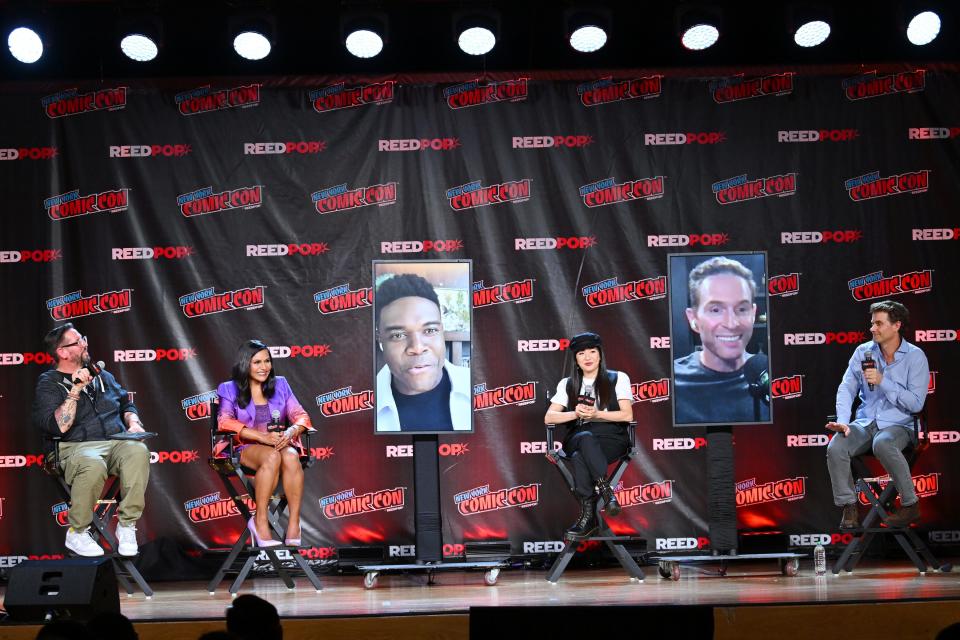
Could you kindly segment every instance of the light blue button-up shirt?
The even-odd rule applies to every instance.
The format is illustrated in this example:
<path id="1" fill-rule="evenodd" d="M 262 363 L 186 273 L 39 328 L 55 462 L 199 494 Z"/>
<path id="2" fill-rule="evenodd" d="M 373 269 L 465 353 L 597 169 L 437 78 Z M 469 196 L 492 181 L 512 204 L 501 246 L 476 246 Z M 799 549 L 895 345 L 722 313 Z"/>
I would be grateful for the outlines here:
<path id="1" fill-rule="evenodd" d="M 878 345 L 873 341 L 859 345 L 854 351 L 837 392 L 836 405 L 837 420 L 842 423 L 849 419 L 854 399 L 859 396 L 861 403 L 856 412 L 855 424 L 865 426 L 876 419 L 879 430 L 894 425 L 912 426 L 912 414 L 921 411 L 925 402 L 929 381 L 929 365 L 925 355 L 921 349 L 901 338 L 901 343 L 894 355 L 893 363 L 887 364 Z M 862 361 L 869 350 L 878 370 L 883 375 L 882 382 L 871 391 L 863 376 Z"/>

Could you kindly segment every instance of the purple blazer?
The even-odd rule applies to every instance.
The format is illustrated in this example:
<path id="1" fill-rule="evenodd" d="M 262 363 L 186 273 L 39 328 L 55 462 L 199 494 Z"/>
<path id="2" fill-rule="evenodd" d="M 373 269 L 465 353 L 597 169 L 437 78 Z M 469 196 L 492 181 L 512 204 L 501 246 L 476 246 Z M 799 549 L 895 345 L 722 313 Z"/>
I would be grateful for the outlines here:
<path id="1" fill-rule="evenodd" d="M 239 444 L 239 432 L 245 427 L 253 430 L 256 410 L 252 401 L 242 408 L 237 405 L 238 388 L 232 380 L 219 384 L 217 391 L 220 400 L 218 416 L 218 424 L 221 430 L 237 433 L 236 440 Z M 294 426 L 301 426 L 310 431 L 314 430 L 310 417 L 296 398 L 284 376 L 277 376 L 274 395 L 268 399 L 268 405 L 271 416 L 275 410 L 280 412 L 280 420 L 285 421 Z M 298 449 L 302 449 L 298 437 L 291 443 Z"/>

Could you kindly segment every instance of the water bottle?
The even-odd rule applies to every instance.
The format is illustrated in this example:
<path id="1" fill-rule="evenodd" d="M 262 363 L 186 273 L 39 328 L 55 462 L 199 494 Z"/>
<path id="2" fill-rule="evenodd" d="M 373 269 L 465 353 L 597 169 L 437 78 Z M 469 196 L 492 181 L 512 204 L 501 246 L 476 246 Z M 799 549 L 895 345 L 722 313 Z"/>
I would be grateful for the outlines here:
<path id="1" fill-rule="evenodd" d="M 826 572 L 826 557 L 825 550 L 822 544 L 817 544 L 814 550 L 814 567 L 816 576 L 824 576 Z"/>

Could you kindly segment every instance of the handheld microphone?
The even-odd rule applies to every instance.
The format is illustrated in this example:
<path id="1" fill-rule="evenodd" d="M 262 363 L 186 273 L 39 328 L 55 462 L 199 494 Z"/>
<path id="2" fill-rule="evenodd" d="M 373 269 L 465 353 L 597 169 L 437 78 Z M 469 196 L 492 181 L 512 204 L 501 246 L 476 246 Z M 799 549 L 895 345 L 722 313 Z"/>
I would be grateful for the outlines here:
<path id="1" fill-rule="evenodd" d="M 862 370 L 864 373 L 867 369 L 871 369 L 876 367 L 871 351 L 867 351 L 861 364 Z M 875 385 L 871 383 L 868 383 L 869 390 L 873 391 Z"/>
<path id="2" fill-rule="evenodd" d="M 768 405 L 770 404 L 770 378 L 768 368 L 769 361 L 767 356 L 762 353 L 758 353 L 748 359 L 743 368 L 743 374 L 749 386 L 749 391 L 752 396 Z"/>
<path id="3" fill-rule="evenodd" d="M 593 384 L 585 384 L 583 393 L 578 396 L 577 403 L 589 406 L 594 406 L 595 402 Z M 583 418 L 578 418 L 578 427 L 584 423 Z"/>
<path id="4" fill-rule="evenodd" d="M 283 428 L 280 423 L 280 410 L 274 409 L 271 414 L 272 417 L 271 422 L 268 428 L 268 431 L 279 431 Z"/>
<path id="5" fill-rule="evenodd" d="M 105 367 L 105 363 L 102 361 L 98 361 L 95 363 L 89 363 L 82 368 L 85 369 L 89 372 L 91 376 L 95 377 L 99 375 L 104 367 Z M 79 378 L 75 377 L 71 379 L 74 384 L 81 384 L 82 382 Z"/>

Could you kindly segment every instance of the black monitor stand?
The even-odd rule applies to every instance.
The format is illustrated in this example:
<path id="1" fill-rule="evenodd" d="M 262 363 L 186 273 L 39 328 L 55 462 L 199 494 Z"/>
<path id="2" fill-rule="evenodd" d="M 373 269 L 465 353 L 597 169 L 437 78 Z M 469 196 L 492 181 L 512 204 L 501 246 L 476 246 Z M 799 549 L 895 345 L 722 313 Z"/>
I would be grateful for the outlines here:
<path id="1" fill-rule="evenodd" d="M 414 495 L 416 558 L 419 563 L 442 562 L 442 528 L 439 479 L 438 435 L 413 435 L 414 469 Z"/>
<path id="2" fill-rule="evenodd" d="M 426 572 L 429 584 L 434 584 L 433 575 L 436 571 L 453 570 L 484 570 L 484 583 L 489 586 L 495 585 L 501 569 L 506 566 L 506 559 L 499 561 L 481 561 L 443 562 L 442 527 L 439 470 L 438 435 L 434 434 L 413 435 L 414 469 L 414 495 L 416 562 L 411 564 L 382 564 L 358 565 L 357 569 L 364 573 L 364 586 L 368 589 L 376 588 L 380 574 L 391 572 Z"/>
<path id="3" fill-rule="evenodd" d="M 706 430 L 707 448 L 707 471 L 709 535 L 711 547 L 715 553 L 736 554 L 737 544 L 737 522 L 735 484 L 735 467 L 732 437 L 732 426 L 710 426 Z"/>

